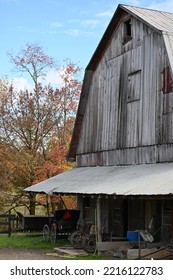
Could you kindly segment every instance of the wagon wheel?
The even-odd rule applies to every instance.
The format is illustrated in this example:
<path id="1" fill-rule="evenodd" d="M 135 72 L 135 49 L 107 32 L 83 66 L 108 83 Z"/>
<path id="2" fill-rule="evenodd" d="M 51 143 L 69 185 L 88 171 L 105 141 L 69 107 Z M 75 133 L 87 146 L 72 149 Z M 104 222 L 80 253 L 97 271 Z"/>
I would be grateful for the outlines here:
<path id="1" fill-rule="evenodd" d="M 96 249 L 96 237 L 95 235 L 87 234 L 83 240 L 82 245 L 83 245 L 83 249 L 87 252 L 90 253 L 94 253 Z"/>
<path id="2" fill-rule="evenodd" d="M 71 245 L 75 248 L 79 248 L 78 249 L 82 248 L 82 235 L 80 231 L 76 231 L 74 232 L 70 235 L 70 236 L 69 240 Z"/>
<path id="3" fill-rule="evenodd" d="M 48 225 L 46 223 L 43 228 L 43 240 L 48 241 L 49 241 L 50 237 L 50 229 Z"/>
<path id="4" fill-rule="evenodd" d="M 56 242 L 56 236 L 57 232 L 56 228 L 56 224 L 53 223 L 51 226 L 50 235 L 51 242 L 54 243 Z"/>

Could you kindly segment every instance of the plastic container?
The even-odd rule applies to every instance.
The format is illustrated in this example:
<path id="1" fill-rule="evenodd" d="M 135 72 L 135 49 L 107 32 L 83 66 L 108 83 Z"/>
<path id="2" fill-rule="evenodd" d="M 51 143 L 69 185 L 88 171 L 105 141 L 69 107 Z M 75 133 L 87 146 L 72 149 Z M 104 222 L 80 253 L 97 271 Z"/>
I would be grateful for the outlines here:
<path id="1" fill-rule="evenodd" d="M 139 237 L 141 241 L 141 239 L 140 235 L 138 231 L 127 231 L 127 237 L 128 241 L 139 241 Z"/>

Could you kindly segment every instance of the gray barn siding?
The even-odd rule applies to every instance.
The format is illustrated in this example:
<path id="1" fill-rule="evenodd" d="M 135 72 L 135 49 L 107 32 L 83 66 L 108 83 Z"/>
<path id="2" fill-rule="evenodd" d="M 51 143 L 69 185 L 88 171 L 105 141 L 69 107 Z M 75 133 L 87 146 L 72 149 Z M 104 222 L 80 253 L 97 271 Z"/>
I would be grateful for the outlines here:
<path id="1" fill-rule="evenodd" d="M 79 141 L 77 152 L 77 166 L 112 165 L 135 164 L 161 162 L 167 161 L 167 147 L 162 148 L 158 145 L 165 144 L 169 144 L 173 142 L 173 131 L 172 127 L 173 119 L 173 106 L 169 105 L 173 100 L 173 93 L 163 94 L 163 69 L 169 65 L 164 43 L 162 36 L 136 19 L 132 17 L 132 40 L 123 45 L 123 39 L 124 18 L 118 27 L 93 75 Z M 172 152 L 168 159 L 173 159 Z"/>

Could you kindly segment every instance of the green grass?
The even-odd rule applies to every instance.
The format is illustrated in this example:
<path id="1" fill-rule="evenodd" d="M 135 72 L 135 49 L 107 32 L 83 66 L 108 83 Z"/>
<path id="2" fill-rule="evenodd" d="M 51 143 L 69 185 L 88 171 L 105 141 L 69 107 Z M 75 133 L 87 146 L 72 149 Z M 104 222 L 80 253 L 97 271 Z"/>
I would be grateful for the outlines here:
<path id="1" fill-rule="evenodd" d="M 16 234 L 12 234 L 9 238 L 8 235 L 0 234 L 0 249 L 3 248 L 18 248 L 33 249 L 37 249 L 52 250 L 56 247 L 64 247 L 64 246 L 69 244 L 70 243 L 66 240 L 58 240 L 57 239 L 56 244 L 53 244 L 49 241 L 44 241 L 42 235 L 40 234 L 28 234 L 20 233 Z M 97 260 L 106 259 L 102 257 L 104 256 L 99 256 L 96 254 L 91 254 L 87 256 L 82 256 L 71 258 L 65 257 L 62 259 L 71 260 Z"/>
<path id="2" fill-rule="evenodd" d="M 0 248 L 16 248 L 35 249 L 52 249 L 56 247 L 63 246 L 66 244 L 68 244 L 68 241 L 64 240 L 59 240 L 55 243 L 57 244 L 51 244 L 51 242 L 49 241 L 44 241 L 42 235 L 36 234 L 14 234 L 10 236 L 12 237 L 8 237 L 8 235 L 2 235 L 1 233 L 0 238 Z"/>

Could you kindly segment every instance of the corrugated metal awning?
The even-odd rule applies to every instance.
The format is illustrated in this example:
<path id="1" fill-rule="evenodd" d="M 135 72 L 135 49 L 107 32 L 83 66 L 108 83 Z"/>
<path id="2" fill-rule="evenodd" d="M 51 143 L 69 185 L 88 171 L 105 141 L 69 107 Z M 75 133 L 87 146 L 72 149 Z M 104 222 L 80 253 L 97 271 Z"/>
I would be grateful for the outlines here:
<path id="1" fill-rule="evenodd" d="M 150 164 L 126 166 L 90 167 L 84 167 L 76 168 L 53 177 L 49 179 L 34 185 L 25 189 L 26 192 L 61 194 L 95 194 L 118 195 L 128 196 L 133 195 L 168 195 L 173 194 L 173 163 L 165 163 L 163 164 Z"/>

